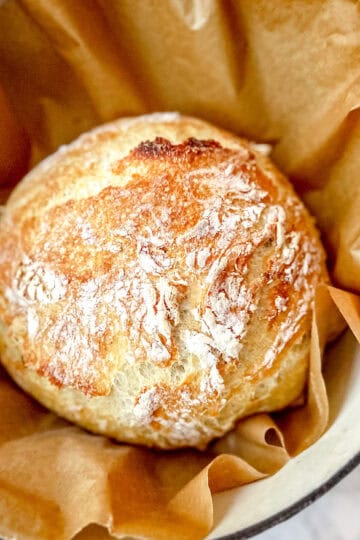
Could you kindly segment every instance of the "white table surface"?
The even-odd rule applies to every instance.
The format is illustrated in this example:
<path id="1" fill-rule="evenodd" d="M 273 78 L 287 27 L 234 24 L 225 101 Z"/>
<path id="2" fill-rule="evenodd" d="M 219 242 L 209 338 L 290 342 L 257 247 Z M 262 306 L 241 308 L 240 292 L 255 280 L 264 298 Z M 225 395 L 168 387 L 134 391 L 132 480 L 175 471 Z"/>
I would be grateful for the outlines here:
<path id="1" fill-rule="evenodd" d="M 307 508 L 287 521 L 280 524 L 266 532 L 256 536 L 253 540 L 360 540 L 360 465 L 357 468 L 327 493 Z"/>

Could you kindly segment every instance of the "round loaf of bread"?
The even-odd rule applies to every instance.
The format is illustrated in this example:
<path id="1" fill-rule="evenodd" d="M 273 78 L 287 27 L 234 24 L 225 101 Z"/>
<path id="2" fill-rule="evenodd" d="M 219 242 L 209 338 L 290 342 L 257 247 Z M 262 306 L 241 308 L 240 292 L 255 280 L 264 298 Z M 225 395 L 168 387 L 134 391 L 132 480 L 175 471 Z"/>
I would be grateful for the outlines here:
<path id="1" fill-rule="evenodd" d="M 290 185 L 257 146 L 199 120 L 171 113 L 117 120 L 85 134 L 38 165 L 16 188 L 2 213 L 0 228 L 0 321 L 1 360 L 12 377 L 24 389 L 52 411 L 88 429 L 123 441 L 162 448 L 203 447 L 232 428 L 239 418 L 261 411 L 275 411 L 288 406 L 302 393 L 307 376 L 313 303 L 316 285 L 327 280 L 324 252 L 310 217 Z"/>

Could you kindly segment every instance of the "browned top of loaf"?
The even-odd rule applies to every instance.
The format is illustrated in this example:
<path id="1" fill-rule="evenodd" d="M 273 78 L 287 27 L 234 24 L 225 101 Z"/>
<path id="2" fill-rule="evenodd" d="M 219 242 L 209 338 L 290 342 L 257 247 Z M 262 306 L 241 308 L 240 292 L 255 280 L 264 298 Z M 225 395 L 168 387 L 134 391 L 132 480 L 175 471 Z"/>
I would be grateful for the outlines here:
<path id="1" fill-rule="evenodd" d="M 266 330 L 264 353 L 257 365 L 248 366 L 248 373 L 256 377 L 276 368 L 277 357 L 303 330 L 317 282 L 326 278 L 323 253 L 309 216 L 284 178 L 246 142 L 233 138 L 230 147 L 211 139 L 205 140 L 189 137 L 179 143 L 160 136 L 137 143 L 128 152 L 116 151 L 116 144 L 126 136 L 121 129 L 106 128 L 87 136 L 56 155 L 35 171 L 13 195 L 3 217 L 0 235 L 0 280 L 1 294 L 0 315 L 11 330 L 18 321 L 27 319 L 22 338 L 23 361 L 60 387 L 71 386 L 93 395 L 104 395 L 110 392 L 116 372 L 123 362 L 150 362 L 168 369 L 182 358 L 184 350 L 215 362 L 213 389 L 216 393 L 216 377 L 231 372 L 241 360 L 240 349 L 256 336 L 256 327 Z M 111 147 L 97 159 L 101 145 L 110 141 Z"/>

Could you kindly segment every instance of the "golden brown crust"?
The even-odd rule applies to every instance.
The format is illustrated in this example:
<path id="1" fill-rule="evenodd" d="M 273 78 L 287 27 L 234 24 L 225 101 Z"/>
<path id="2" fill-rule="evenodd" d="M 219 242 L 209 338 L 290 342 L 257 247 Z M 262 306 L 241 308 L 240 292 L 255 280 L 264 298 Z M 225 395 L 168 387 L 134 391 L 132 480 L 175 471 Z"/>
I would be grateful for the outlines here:
<path id="1" fill-rule="evenodd" d="M 13 194 L 2 219 L 0 237 L 0 314 L 9 339 L 19 342 L 23 365 L 60 388 L 72 388 L 90 396 L 112 396 L 121 374 L 129 372 L 135 388 L 128 392 L 140 426 L 149 432 L 144 441 L 151 442 L 151 431 L 170 433 L 169 445 L 184 445 L 170 434 L 176 416 L 187 410 L 185 418 L 223 418 L 226 401 L 236 400 L 246 380 L 255 389 L 263 381 L 278 377 L 285 362 L 302 364 L 295 387 L 302 386 L 306 369 L 311 310 L 315 286 L 326 277 L 323 252 L 309 216 L 283 177 L 247 143 L 195 120 L 180 117 L 149 118 L 116 122 L 81 138 L 34 171 Z M 193 445 L 215 435 L 198 428 Z M 118 438 L 130 439 L 120 431 Z M 274 403 L 279 401 L 272 390 Z"/>

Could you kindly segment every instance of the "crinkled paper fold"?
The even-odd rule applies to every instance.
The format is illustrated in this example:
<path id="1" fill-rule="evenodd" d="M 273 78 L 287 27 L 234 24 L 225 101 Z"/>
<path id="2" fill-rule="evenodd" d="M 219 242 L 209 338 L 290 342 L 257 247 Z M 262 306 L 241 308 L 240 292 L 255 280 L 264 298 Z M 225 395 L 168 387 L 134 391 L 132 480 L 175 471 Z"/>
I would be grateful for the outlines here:
<path id="1" fill-rule="evenodd" d="M 0 4 L 0 195 L 3 199 L 26 169 L 85 130 L 113 118 L 159 110 L 175 110 L 204 118 L 254 140 L 272 144 L 274 160 L 289 176 L 317 220 L 323 235 L 336 288 L 321 286 L 316 293 L 308 383 L 302 400 L 277 415 L 260 414 L 240 421 L 235 430 L 203 451 L 159 452 L 123 445 L 87 433 L 54 416 L 28 397 L 0 370 L 0 537 L 41 540 L 73 538 L 85 540 L 141 536 L 156 540 L 194 540 L 204 538 L 213 526 L 212 494 L 264 478 L 284 466 L 289 459 L 314 443 L 328 427 L 329 404 L 321 367 L 325 343 L 334 337 L 345 321 L 360 340 L 360 234 L 360 16 L 357 3 L 340 0 L 277 2 L 242 0 L 223 2 L 208 0 L 164 0 L 156 3 L 149 0 L 53 0 L 7 0 Z"/>

